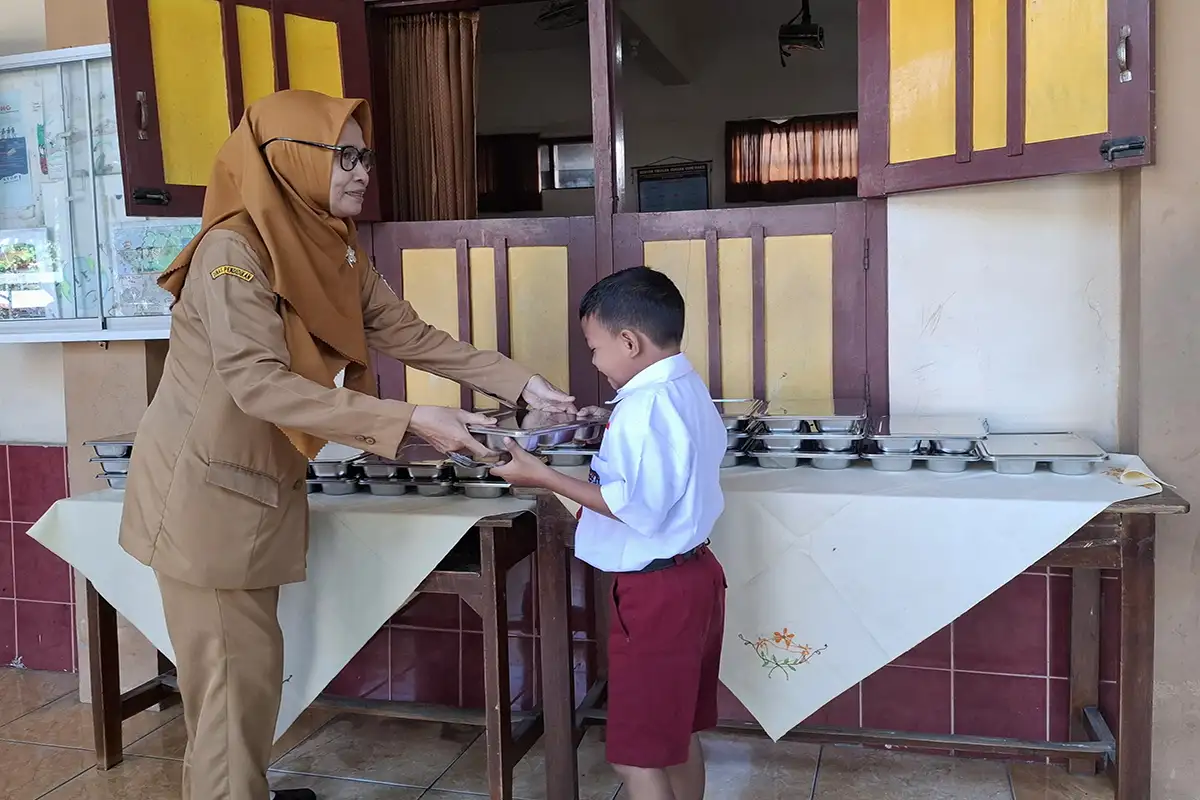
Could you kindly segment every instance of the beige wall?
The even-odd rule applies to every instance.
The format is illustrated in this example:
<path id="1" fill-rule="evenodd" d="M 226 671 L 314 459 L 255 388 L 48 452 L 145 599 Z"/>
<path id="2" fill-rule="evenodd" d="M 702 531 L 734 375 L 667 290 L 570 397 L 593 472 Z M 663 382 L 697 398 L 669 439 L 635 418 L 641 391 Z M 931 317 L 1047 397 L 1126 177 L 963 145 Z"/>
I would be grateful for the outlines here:
<path id="1" fill-rule="evenodd" d="M 11 55 L 42 50 L 46 48 L 46 18 L 43 0 L 4 0 L 0 12 L 0 56 Z"/>
<path id="2" fill-rule="evenodd" d="M 1200 399 L 1200 227 L 1200 154 L 1195 145 L 1200 123 L 1196 78 L 1200 73 L 1200 5 L 1193 0 L 1157 0 L 1157 90 L 1158 166 L 1145 170 L 1129 191 L 1137 192 L 1139 244 L 1135 262 L 1128 265 L 1140 279 L 1140 415 L 1140 448 L 1149 463 L 1194 503 L 1200 504 L 1200 426 L 1196 425 Z M 1154 800 L 1194 800 L 1200 796 L 1200 536 L 1200 509 L 1191 515 L 1162 522 L 1157 543 L 1157 601 L 1155 699 Z"/>

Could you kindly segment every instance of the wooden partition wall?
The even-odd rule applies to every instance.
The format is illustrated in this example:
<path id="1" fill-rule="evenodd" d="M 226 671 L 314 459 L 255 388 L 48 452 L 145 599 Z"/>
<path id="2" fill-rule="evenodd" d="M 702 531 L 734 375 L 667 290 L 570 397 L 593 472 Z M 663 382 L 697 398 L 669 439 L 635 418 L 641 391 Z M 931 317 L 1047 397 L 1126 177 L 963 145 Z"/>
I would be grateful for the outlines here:
<path id="1" fill-rule="evenodd" d="M 643 264 L 670 275 L 685 296 L 688 316 L 684 350 L 716 396 L 822 400 L 867 399 L 875 413 L 886 413 L 886 332 L 881 323 L 886 302 L 883 250 L 886 237 L 882 209 L 862 200 L 786 207 L 614 215 L 612 246 L 614 270 Z M 377 224 L 372 233 L 376 266 L 394 289 L 411 302 L 424 320 L 482 348 L 496 349 L 534 368 L 587 404 L 611 398 L 611 390 L 596 376 L 574 312 L 582 295 L 605 271 L 597 268 L 595 221 L 590 217 Z M 492 403 L 449 382 L 380 357 L 378 367 L 382 396 L 429 404 L 487 407 Z"/>
<path id="2" fill-rule="evenodd" d="M 579 300 L 597 278 L 595 254 L 595 223 L 592 217 L 574 217 L 373 224 L 372 241 L 376 266 L 392 288 L 411 303 L 425 321 L 483 349 L 495 349 L 540 372 L 558 386 L 568 387 L 581 403 L 595 403 L 599 401 L 597 376 L 590 364 L 590 354 L 574 316 Z M 495 406 L 488 397 L 475 396 L 450 381 L 405 367 L 390 358 L 376 356 L 381 395 L 415 403 L 482 408 Z"/>

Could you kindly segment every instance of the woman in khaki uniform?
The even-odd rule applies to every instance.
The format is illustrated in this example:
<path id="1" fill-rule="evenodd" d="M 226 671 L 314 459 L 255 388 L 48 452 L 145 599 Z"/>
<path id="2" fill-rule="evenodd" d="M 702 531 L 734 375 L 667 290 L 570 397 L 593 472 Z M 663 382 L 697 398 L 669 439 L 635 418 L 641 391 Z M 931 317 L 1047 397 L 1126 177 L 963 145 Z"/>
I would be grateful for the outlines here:
<path id="1" fill-rule="evenodd" d="M 177 665 L 188 736 L 183 792 L 184 800 L 268 800 L 266 775 L 282 688 L 283 640 L 276 613 L 280 585 L 304 580 L 308 532 L 306 462 L 329 440 L 393 458 L 407 433 L 416 433 L 443 451 L 482 451 L 463 425 L 487 419 L 459 410 L 377 399 L 368 361 L 369 348 L 515 403 L 546 409 L 569 409 L 573 399 L 498 353 L 480 352 L 423 323 L 385 284 L 359 248 L 352 217 L 360 212 L 375 155 L 368 149 L 371 126 L 366 103 L 289 90 L 254 103 L 220 152 L 206 193 L 202 231 L 161 277 L 160 284 L 174 296 L 170 348 L 161 383 L 139 428 L 130 470 L 120 540 L 125 551 L 156 570 Z M 275 798 L 313 798 L 310 790 L 275 791 Z M 335 388 L 335 377 L 345 369 L 344 388 Z"/>

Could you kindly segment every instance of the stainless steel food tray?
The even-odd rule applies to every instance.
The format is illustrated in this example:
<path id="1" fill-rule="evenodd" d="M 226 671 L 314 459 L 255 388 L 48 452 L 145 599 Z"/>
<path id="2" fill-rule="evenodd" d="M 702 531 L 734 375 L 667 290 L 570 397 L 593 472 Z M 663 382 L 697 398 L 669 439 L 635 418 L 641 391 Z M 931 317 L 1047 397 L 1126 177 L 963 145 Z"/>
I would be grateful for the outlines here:
<path id="1" fill-rule="evenodd" d="M 983 459 L 992 463 L 996 472 L 1002 474 L 1021 475 L 1034 473 L 1039 463 L 1047 463 L 1051 471 L 1063 475 L 1089 475 L 1096 464 L 1107 460 L 1109 454 L 1093 441 L 1074 433 L 1061 433 L 1007 434 L 992 434 L 978 444 L 979 453 Z"/>
<path id="2" fill-rule="evenodd" d="M 515 441 L 519 447 L 531 452 L 541 448 L 559 446 L 575 440 L 588 441 L 590 437 L 597 438 L 603 431 L 605 424 L 604 418 L 591 417 L 582 419 L 566 414 L 549 414 L 542 412 L 517 412 L 507 410 L 494 415 L 497 421 L 493 426 L 467 426 L 467 430 L 479 441 L 491 450 L 502 451 L 506 449 L 508 440 Z"/>
<path id="3" fill-rule="evenodd" d="M 876 443 L 870 441 L 862 452 L 862 458 L 869 460 L 876 470 L 888 472 L 898 472 L 911 470 L 916 462 L 923 462 L 929 471 L 944 473 L 959 473 L 965 471 L 971 463 L 980 462 L 980 457 L 973 451 L 960 454 L 952 454 L 940 453 L 928 447 L 923 447 L 913 452 L 887 452 L 880 449 Z"/>
<path id="4" fill-rule="evenodd" d="M 129 458 L 92 457 L 88 462 L 99 464 L 104 474 L 109 475 L 126 475 L 129 470 Z"/>
<path id="5" fill-rule="evenodd" d="M 727 430 L 732 431 L 744 430 L 749 427 L 751 422 L 765 407 L 763 401 L 755 399 L 714 399 L 714 403 L 724 422 Z"/>
<path id="6" fill-rule="evenodd" d="M 367 479 L 392 479 L 409 477 L 404 463 L 396 460 L 385 459 L 374 454 L 364 456 L 352 462 L 362 473 Z"/>
<path id="7" fill-rule="evenodd" d="M 88 441 L 83 445 L 93 448 L 99 458 L 129 458 L 132 452 L 134 436 L 132 433 Z"/>
<path id="8" fill-rule="evenodd" d="M 511 488 L 510 484 L 500 481 L 491 481 L 474 480 L 470 481 L 458 481 L 457 485 L 468 498 L 481 499 L 490 499 L 500 497 L 508 493 Z"/>
<path id="9" fill-rule="evenodd" d="M 357 493 L 359 489 L 359 484 L 357 480 L 349 478 L 310 478 L 307 482 L 309 489 L 331 495 L 349 495 Z"/>
<path id="10" fill-rule="evenodd" d="M 778 469 L 796 468 L 807 461 L 815 469 L 834 470 L 849 468 L 859 457 L 858 452 L 854 450 L 843 452 L 826 452 L 817 450 L 795 451 L 771 451 L 756 447 L 748 452 L 748 456 L 756 462 L 760 467 Z"/>
<path id="11" fill-rule="evenodd" d="M 565 446 L 561 447 L 543 449 L 540 454 L 545 456 L 552 467 L 582 466 L 590 463 L 591 459 L 599 453 L 598 448 L 586 448 Z"/>
<path id="12" fill-rule="evenodd" d="M 455 486 L 454 482 L 447 480 L 414 480 L 410 483 L 415 487 L 418 494 L 427 497 L 436 497 L 445 496 L 453 493 Z"/>
<path id="13" fill-rule="evenodd" d="M 383 496 L 402 496 L 410 492 L 414 486 L 413 482 L 408 480 L 366 478 L 359 481 L 359 485 L 365 487 L 372 495 Z"/>
<path id="14" fill-rule="evenodd" d="M 843 453 L 854 449 L 857 443 L 863 439 L 861 423 L 857 423 L 845 432 L 760 433 L 754 437 L 755 444 L 765 450 L 777 452 L 793 452 L 808 447 L 815 447 L 821 451 Z"/>
<path id="15" fill-rule="evenodd" d="M 110 488 L 114 490 L 124 491 L 126 487 L 127 476 L 123 475 L 102 473 L 96 476 L 97 479 L 105 480 Z"/>
<path id="16" fill-rule="evenodd" d="M 806 432 L 815 433 L 848 433 L 856 428 L 860 429 L 866 418 L 866 403 L 858 399 L 835 399 L 831 403 L 827 400 L 787 399 L 774 400 L 758 416 L 759 421 L 773 434 Z"/>
<path id="17" fill-rule="evenodd" d="M 886 454 L 897 454 L 914 452 L 929 444 L 935 452 L 951 455 L 961 455 L 971 453 L 976 442 L 988 436 L 988 425 L 985 418 L 961 415 L 892 415 L 875 421 L 870 430 L 868 438 L 878 444 L 880 451 Z"/>

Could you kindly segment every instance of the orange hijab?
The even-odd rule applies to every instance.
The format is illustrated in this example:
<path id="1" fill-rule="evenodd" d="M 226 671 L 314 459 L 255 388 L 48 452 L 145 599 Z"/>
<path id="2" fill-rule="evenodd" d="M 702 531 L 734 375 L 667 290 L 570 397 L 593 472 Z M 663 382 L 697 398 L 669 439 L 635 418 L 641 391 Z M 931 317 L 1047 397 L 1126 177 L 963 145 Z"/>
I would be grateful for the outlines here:
<path id="1" fill-rule="evenodd" d="M 357 120 L 370 147 L 372 131 L 369 107 L 364 100 L 340 99 L 309 91 L 288 90 L 275 93 L 252 104 L 218 154 L 206 192 L 201 230 L 157 281 L 178 301 L 197 247 L 211 229 L 231 230 L 244 236 L 257 251 L 272 289 L 278 297 L 292 372 L 330 388 L 337 374 L 345 367 L 345 387 L 375 395 L 363 320 L 359 270 L 369 268 L 365 254 L 359 249 L 354 222 L 331 216 L 329 190 L 337 152 L 294 142 L 273 142 L 263 150 L 262 145 L 277 136 L 335 145 L 349 119 Z M 326 442 L 303 431 L 282 429 L 294 446 L 311 459 Z"/>

